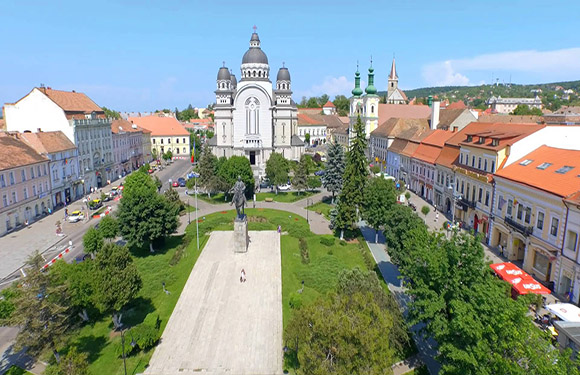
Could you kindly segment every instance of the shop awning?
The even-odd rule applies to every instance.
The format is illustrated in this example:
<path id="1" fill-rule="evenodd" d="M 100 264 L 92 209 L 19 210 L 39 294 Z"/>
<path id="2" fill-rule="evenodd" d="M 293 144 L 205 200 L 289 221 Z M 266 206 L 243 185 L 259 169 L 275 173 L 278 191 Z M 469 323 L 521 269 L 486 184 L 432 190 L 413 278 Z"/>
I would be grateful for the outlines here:
<path id="1" fill-rule="evenodd" d="M 580 308 L 572 304 L 566 303 L 557 303 L 551 304 L 546 306 L 546 309 L 553 314 L 564 321 L 571 322 L 580 322 Z"/>
<path id="2" fill-rule="evenodd" d="M 514 264 L 510 262 L 506 262 L 504 263 L 491 264 L 490 266 L 496 273 L 499 276 L 504 280 L 510 283 L 515 291 L 520 295 L 533 293 L 534 294 L 551 294 L 550 290 L 545 287 L 531 276 Z"/>

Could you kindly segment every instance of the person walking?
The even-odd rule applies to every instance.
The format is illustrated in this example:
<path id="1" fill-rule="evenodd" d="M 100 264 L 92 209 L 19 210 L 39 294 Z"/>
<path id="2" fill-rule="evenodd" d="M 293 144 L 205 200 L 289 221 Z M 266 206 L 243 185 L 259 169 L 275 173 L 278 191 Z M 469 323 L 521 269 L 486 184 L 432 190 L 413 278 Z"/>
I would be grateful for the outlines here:
<path id="1" fill-rule="evenodd" d="M 242 283 L 246 281 L 246 274 L 244 269 L 241 270 L 240 282 L 242 282 Z"/>

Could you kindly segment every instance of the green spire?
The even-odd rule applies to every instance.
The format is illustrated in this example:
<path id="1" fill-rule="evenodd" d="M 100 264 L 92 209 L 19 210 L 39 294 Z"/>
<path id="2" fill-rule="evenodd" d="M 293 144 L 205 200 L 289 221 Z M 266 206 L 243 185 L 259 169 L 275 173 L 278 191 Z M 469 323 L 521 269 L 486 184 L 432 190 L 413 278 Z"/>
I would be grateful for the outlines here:
<path id="1" fill-rule="evenodd" d="M 352 91 L 353 96 L 356 97 L 360 97 L 363 93 L 362 89 L 360 87 L 360 74 L 358 70 L 358 61 L 357 63 L 357 70 L 355 74 L 355 87 Z"/>
<path id="2" fill-rule="evenodd" d="M 374 85 L 374 70 L 372 66 L 372 57 L 371 60 L 371 65 L 368 70 L 368 85 L 365 91 L 368 95 L 375 95 L 377 91 L 376 87 Z"/>

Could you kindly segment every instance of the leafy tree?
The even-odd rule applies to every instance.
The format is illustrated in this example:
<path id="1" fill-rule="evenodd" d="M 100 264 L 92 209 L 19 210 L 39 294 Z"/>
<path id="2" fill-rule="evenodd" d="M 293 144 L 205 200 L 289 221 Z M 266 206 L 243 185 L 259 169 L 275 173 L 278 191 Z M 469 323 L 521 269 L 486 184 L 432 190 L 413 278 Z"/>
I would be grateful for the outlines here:
<path id="1" fill-rule="evenodd" d="M 166 162 L 170 161 L 171 160 L 173 155 L 171 150 L 169 150 L 163 154 L 162 157 Z"/>
<path id="2" fill-rule="evenodd" d="M 412 212 L 410 208 L 402 205 L 395 204 L 386 218 L 384 226 L 384 233 L 389 253 L 393 262 L 401 267 L 405 266 L 405 261 L 413 261 L 406 256 L 407 254 L 405 244 L 409 241 L 416 235 L 421 236 L 426 233 L 427 229 L 423 221 L 416 215 Z M 421 231 L 425 233 L 417 234 L 417 231 Z"/>
<path id="3" fill-rule="evenodd" d="M 223 162 L 222 162 L 218 169 L 218 176 L 222 178 L 226 185 L 228 190 L 234 185 L 237 179 L 239 175 L 246 186 L 246 196 L 249 197 L 254 193 L 254 177 L 249 160 L 243 156 L 233 156 Z M 219 160 L 217 164 L 220 164 Z"/>
<path id="4" fill-rule="evenodd" d="M 142 286 L 142 280 L 127 248 L 110 243 L 105 245 L 97 255 L 94 264 L 95 269 L 93 273 L 94 281 L 94 295 L 96 307 L 103 313 L 107 312 L 113 314 L 113 322 L 116 328 L 121 327 L 122 310 L 137 294 Z"/>
<path id="5" fill-rule="evenodd" d="M 541 110 L 537 108 L 531 108 L 527 105 L 523 104 L 517 106 L 511 114 L 516 115 L 529 115 L 542 116 L 543 114 Z"/>
<path id="6" fill-rule="evenodd" d="M 350 110 L 350 102 L 348 98 L 346 96 L 342 95 L 337 95 L 334 100 L 333 103 L 335 106 L 337 110 L 338 115 L 341 116 L 347 116 Z"/>
<path id="7" fill-rule="evenodd" d="M 3 325 L 3 321 L 9 318 L 15 309 L 14 300 L 18 292 L 16 288 L 12 287 L 0 291 L 0 325 Z"/>
<path id="8" fill-rule="evenodd" d="M 83 241 L 84 251 L 89 254 L 95 255 L 104 245 L 103 236 L 101 232 L 93 227 L 90 227 L 87 231 L 83 237 Z"/>
<path id="9" fill-rule="evenodd" d="M 58 364 L 49 366 L 44 373 L 46 375 L 89 375 L 88 364 L 88 354 L 84 352 L 79 352 L 75 346 L 73 346 Z"/>
<path id="10" fill-rule="evenodd" d="M 378 174 L 381 170 L 380 166 L 375 164 L 374 165 L 373 164 L 371 168 L 370 166 L 370 171 L 374 174 Z"/>
<path id="11" fill-rule="evenodd" d="M 322 184 L 320 177 L 316 176 L 309 176 L 307 180 L 307 185 L 308 189 L 314 190 L 319 188 L 323 185 Z"/>
<path id="12" fill-rule="evenodd" d="M 87 309 L 93 308 L 94 300 L 93 270 L 94 272 L 93 262 L 86 261 L 76 264 L 70 264 L 63 261 L 59 261 L 55 265 L 51 267 L 51 272 L 59 284 L 65 284 L 67 288 L 70 299 L 71 306 L 76 314 L 86 323 L 89 319 Z"/>
<path id="13" fill-rule="evenodd" d="M 345 167 L 345 160 L 344 149 L 339 143 L 334 142 L 330 144 L 327 153 L 327 162 L 325 168 L 325 172 L 322 178 L 322 183 L 325 188 L 332 193 L 332 201 L 334 202 L 335 193 L 340 192 L 343 182 L 343 178 Z"/>
<path id="14" fill-rule="evenodd" d="M 100 220 L 98 231 L 102 234 L 102 237 L 111 241 L 116 237 L 119 231 L 119 224 L 117 220 L 110 215 L 107 215 Z"/>
<path id="15" fill-rule="evenodd" d="M 276 188 L 276 195 L 278 192 L 278 186 L 287 183 L 288 179 L 289 168 L 289 164 L 287 159 L 285 159 L 283 155 L 279 153 L 273 152 L 266 163 L 266 167 L 265 172 L 268 179 Z"/>
<path id="16" fill-rule="evenodd" d="M 424 214 L 425 218 L 426 221 L 426 218 L 429 212 L 430 212 L 430 208 L 426 205 L 424 205 L 421 209 L 422 214 Z"/>
<path id="17" fill-rule="evenodd" d="M 305 137 L 305 143 L 309 145 L 310 145 L 310 133 L 306 133 L 304 137 Z"/>
<path id="18" fill-rule="evenodd" d="M 306 107 L 309 108 L 320 108 L 320 106 L 316 97 L 310 97 L 306 103 Z"/>
<path id="19" fill-rule="evenodd" d="M 362 212 L 362 216 L 369 225 L 375 229 L 375 243 L 378 243 L 378 230 L 386 225 L 386 221 L 389 214 L 396 202 L 396 194 L 394 186 L 392 182 L 380 177 L 378 178 L 373 178 L 367 186 L 364 197 Z"/>
<path id="20" fill-rule="evenodd" d="M 393 363 L 394 350 L 389 343 L 388 333 L 393 327 L 393 318 L 376 303 L 372 294 L 358 292 L 351 295 L 332 294 L 318 300 L 295 311 L 286 329 L 286 337 L 291 350 L 296 352 L 299 364 L 297 374 L 383 374 Z"/>
<path id="21" fill-rule="evenodd" d="M 201 155 L 199 159 L 199 172 L 200 176 L 198 181 L 200 186 L 205 189 L 208 194 L 208 197 L 211 197 L 211 193 L 219 191 L 223 183 L 220 179 L 217 173 L 218 169 L 218 159 L 211 151 L 208 144 L 206 143 L 203 148 Z"/>
<path id="22" fill-rule="evenodd" d="M 121 119 L 121 117 L 120 113 L 114 110 L 109 109 L 105 107 L 101 107 L 105 113 L 105 116 L 108 118 L 117 119 Z"/>
<path id="23" fill-rule="evenodd" d="M 15 309 L 8 320 L 8 324 L 20 327 L 15 342 L 15 350 L 19 352 L 22 348 L 27 347 L 27 354 L 35 358 L 46 349 L 51 349 L 58 362 L 60 358 L 56 349 L 61 340 L 73 326 L 74 322 L 72 315 L 68 293 L 66 285 L 55 283 L 50 272 L 43 272 L 42 268 L 45 262 L 41 255 L 37 252 L 27 260 L 26 276 L 23 280 L 21 289 L 14 299 Z"/>
<path id="24" fill-rule="evenodd" d="M 355 136 L 352 140 L 350 148 L 347 155 L 345 171 L 343 177 L 343 184 L 340 196 L 340 200 L 337 206 L 337 224 L 341 231 L 341 240 L 343 237 L 344 229 L 349 228 L 354 230 L 358 221 L 359 211 L 362 207 L 363 201 L 363 193 L 366 189 L 367 182 L 369 173 L 365 153 L 367 144 L 364 129 L 359 115 L 354 128 Z"/>
<path id="25" fill-rule="evenodd" d="M 120 232 L 131 246 L 137 246 L 141 247 L 148 243 L 152 252 L 153 249 L 153 242 L 162 239 L 172 233 L 177 229 L 178 223 L 177 217 L 173 205 L 162 195 L 157 194 L 155 183 L 149 175 L 142 173 L 133 173 L 127 177 L 124 187 L 123 196 L 120 202 L 118 217 Z"/>
<path id="26" fill-rule="evenodd" d="M 159 192 L 162 187 L 163 183 L 162 182 L 159 178 L 158 176 L 155 176 L 154 182 L 158 192 Z"/>
<path id="27" fill-rule="evenodd" d="M 318 103 L 320 107 L 324 106 L 329 100 L 329 96 L 326 94 L 322 94 L 318 99 Z"/>
<path id="28" fill-rule="evenodd" d="M 158 153 L 157 148 L 156 150 L 155 148 L 151 150 L 152 155 L 152 159 L 155 160 L 159 159 L 158 158 Z"/>

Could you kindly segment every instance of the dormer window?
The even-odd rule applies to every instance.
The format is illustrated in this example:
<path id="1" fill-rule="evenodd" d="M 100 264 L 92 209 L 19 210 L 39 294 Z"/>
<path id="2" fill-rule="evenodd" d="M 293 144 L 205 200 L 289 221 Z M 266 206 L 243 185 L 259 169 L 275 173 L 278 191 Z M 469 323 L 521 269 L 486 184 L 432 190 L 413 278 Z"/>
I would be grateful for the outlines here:
<path id="1" fill-rule="evenodd" d="M 472 142 L 473 140 L 473 136 L 471 135 L 467 135 L 467 140 L 465 141 L 469 142 Z"/>
<path id="2" fill-rule="evenodd" d="M 575 168 L 572 166 L 564 166 L 557 170 L 556 169 L 556 173 L 563 174 L 564 174 Z"/>
<path id="3" fill-rule="evenodd" d="M 485 143 L 486 138 L 485 137 L 481 137 L 480 135 L 479 140 L 479 144 L 481 144 Z"/>
<path id="4" fill-rule="evenodd" d="M 493 138 L 492 141 L 491 145 L 494 146 L 498 146 L 499 144 L 499 139 L 495 138 Z"/>
<path id="5" fill-rule="evenodd" d="M 527 159 L 519 163 L 520 165 L 525 166 L 526 166 L 532 163 L 534 161 L 530 159 Z"/>

